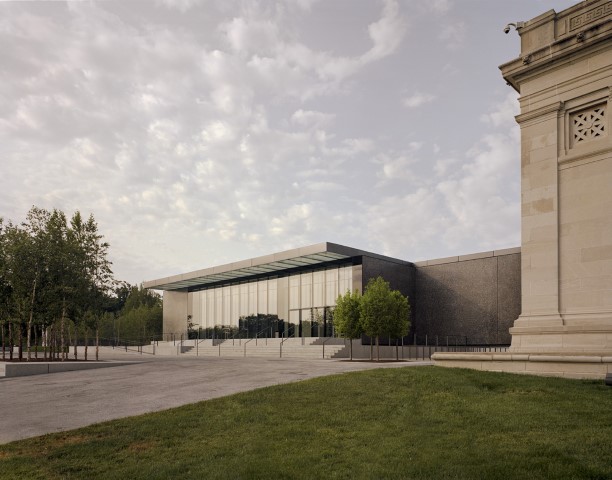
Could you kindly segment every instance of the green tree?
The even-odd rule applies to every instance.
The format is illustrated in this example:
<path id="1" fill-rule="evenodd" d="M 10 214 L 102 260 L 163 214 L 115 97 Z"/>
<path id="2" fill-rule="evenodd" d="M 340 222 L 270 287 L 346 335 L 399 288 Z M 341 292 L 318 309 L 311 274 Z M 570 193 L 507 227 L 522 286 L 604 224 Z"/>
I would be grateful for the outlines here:
<path id="1" fill-rule="evenodd" d="M 161 335 L 163 327 L 163 321 L 162 300 L 160 295 L 139 285 L 130 287 L 129 293 L 126 298 L 122 309 L 120 310 L 115 322 L 115 327 L 116 331 L 115 336 L 125 341 L 142 344 L 147 342 L 153 337 Z M 119 294 L 123 293 L 121 288 L 117 290 Z"/>
<path id="2" fill-rule="evenodd" d="M 59 351 L 62 361 L 66 359 L 66 327 L 69 316 L 74 313 L 79 295 L 79 284 L 84 279 L 79 269 L 82 258 L 78 251 L 76 242 L 69 231 L 67 219 L 64 213 L 58 210 L 53 210 L 47 224 L 51 253 L 49 257 L 49 266 L 51 277 L 51 284 L 49 288 L 50 300 L 50 308 L 53 318 L 57 319 L 60 339 Z"/>
<path id="3" fill-rule="evenodd" d="M 5 360 L 6 350 L 6 324 L 8 323 L 9 311 L 9 304 L 11 296 L 11 289 L 7 277 L 7 273 L 6 240 L 6 230 L 3 218 L 0 216 L 0 331 L 2 356 L 2 360 Z"/>
<path id="4" fill-rule="evenodd" d="M 408 298 L 402 295 L 400 291 L 396 290 L 392 290 L 390 297 L 390 313 L 388 329 L 388 335 L 396 340 L 396 360 L 399 360 L 399 350 L 397 340 L 407 335 L 410 327 L 410 307 Z"/>
<path id="5" fill-rule="evenodd" d="M 68 223 L 64 213 L 56 209 L 51 212 L 33 206 L 23 223 L 18 225 L 0 220 L 0 320 L 3 336 L 12 345 L 17 338 L 21 358 L 24 332 L 27 338 L 28 356 L 30 360 L 33 332 L 35 345 L 39 331 L 45 332 L 46 345 L 54 345 L 59 335 L 61 346 L 62 360 L 66 358 L 66 327 L 75 344 L 75 359 L 78 332 L 97 326 L 97 321 L 107 307 L 107 298 L 114 285 L 110 263 L 107 258 L 108 246 L 99 233 L 93 215 L 85 221 L 77 210 Z M 6 323 L 9 331 L 5 337 Z"/>
<path id="6" fill-rule="evenodd" d="M 111 263 L 108 259 L 109 244 L 103 240 L 103 236 L 99 233 L 97 224 L 91 214 L 85 223 L 77 210 L 71 220 L 71 230 L 75 243 L 75 247 L 80 257 L 81 276 L 80 289 L 81 309 L 83 313 L 83 328 L 87 337 L 92 327 L 95 331 L 96 345 L 95 358 L 99 360 L 99 335 L 102 318 L 105 312 L 109 310 L 110 306 L 109 298 L 116 285 L 111 268 Z M 87 360 L 87 350 L 88 342 L 85 341 L 85 357 Z"/>
<path id="7" fill-rule="evenodd" d="M 31 335 L 36 315 L 42 300 L 42 293 L 45 282 L 45 273 L 47 272 L 45 224 L 48 218 L 48 212 L 42 209 L 32 208 L 28 214 L 27 221 L 18 226 L 9 222 L 6 228 L 4 238 L 4 262 L 3 275 L 10 288 L 10 297 L 8 298 L 9 336 L 12 342 L 15 331 L 17 335 L 19 350 L 19 359 L 23 358 L 23 337 L 25 332 L 27 343 L 28 361 L 31 357 Z"/>
<path id="8" fill-rule="evenodd" d="M 49 221 L 50 215 L 48 211 L 33 206 L 26 216 L 26 222 L 22 224 L 27 239 L 24 244 L 27 252 L 26 265 L 20 267 L 29 269 L 31 288 L 31 292 L 27 320 L 27 337 L 26 344 L 28 362 L 31 358 L 32 338 L 32 334 L 38 330 L 36 323 L 38 319 L 36 317 L 40 312 L 44 306 L 44 296 L 40 294 L 47 287 L 46 283 L 48 276 L 48 267 L 49 251 L 47 239 L 47 224 Z"/>
<path id="9" fill-rule="evenodd" d="M 346 339 L 350 339 L 350 360 L 353 361 L 353 339 L 358 338 L 364 333 L 363 326 L 361 320 L 361 314 L 360 309 L 361 297 L 357 290 L 352 292 L 348 291 L 343 295 L 339 295 L 336 301 L 336 306 L 334 310 L 334 326 L 338 334 Z"/>
<path id="10" fill-rule="evenodd" d="M 377 355 L 377 359 L 380 359 L 379 341 L 381 336 L 385 334 L 392 335 L 396 337 L 406 335 L 409 323 L 409 313 L 408 300 L 397 290 L 391 291 L 389 284 L 382 277 L 378 277 L 369 281 L 366 287 L 360 306 L 362 326 L 365 334 L 372 338 L 376 338 Z"/>

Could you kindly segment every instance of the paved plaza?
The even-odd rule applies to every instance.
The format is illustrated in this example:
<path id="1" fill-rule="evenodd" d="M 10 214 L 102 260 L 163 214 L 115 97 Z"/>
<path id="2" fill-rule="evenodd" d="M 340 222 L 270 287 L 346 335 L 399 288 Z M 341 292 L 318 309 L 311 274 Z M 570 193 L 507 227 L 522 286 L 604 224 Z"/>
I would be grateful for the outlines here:
<path id="1" fill-rule="evenodd" d="M 253 358 L 175 357 L 149 356 L 104 349 L 101 353 L 102 360 L 135 360 L 132 365 L 22 377 L 0 379 L 0 402 L 4 407 L 0 417 L 0 443 L 73 429 L 101 422 L 170 408 L 267 386 L 292 382 L 326 375 L 377 368 L 392 368 L 432 364 L 429 362 L 354 362 L 335 360 L 321 360 Z"/>

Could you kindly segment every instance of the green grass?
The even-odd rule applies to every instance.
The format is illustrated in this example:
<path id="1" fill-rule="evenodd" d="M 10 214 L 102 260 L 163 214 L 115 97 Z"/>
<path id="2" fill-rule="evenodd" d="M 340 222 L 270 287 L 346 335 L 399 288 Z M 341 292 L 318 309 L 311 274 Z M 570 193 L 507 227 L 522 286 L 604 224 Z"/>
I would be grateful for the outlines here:
<path id="1" fill-rule="evenodd" d="M 407 479 L 411 478 L 536 479 L 574 478 L 587 479 L 612 479 L 612 388 L 604 386 L 602 381 L 577 381 L 430 367 L 422 368 L 382 369 L 327 377 L 263 389 L 147 415 L 100 424 L 60 434 L 53 434 L 0 446 L 0 479 L 193 479 L 208 478 L 233 479 Z M 10 405 L 5 405 L 3 415 L 10 414 Z"/>

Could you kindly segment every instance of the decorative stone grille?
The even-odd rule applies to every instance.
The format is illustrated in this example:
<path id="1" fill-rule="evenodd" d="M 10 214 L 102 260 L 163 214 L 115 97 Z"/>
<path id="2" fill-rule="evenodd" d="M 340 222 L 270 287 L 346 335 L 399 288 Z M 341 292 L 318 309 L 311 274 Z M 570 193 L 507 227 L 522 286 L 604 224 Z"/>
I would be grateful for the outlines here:
<path id="1" fill-rule="evenodd" d="M 605 111 L 605 105 L 603 104 L 576 113 L 572 115 L 571 123 L 573 134 L 573 143 L 575 145 L 602 137 L 606 134 Z"/>

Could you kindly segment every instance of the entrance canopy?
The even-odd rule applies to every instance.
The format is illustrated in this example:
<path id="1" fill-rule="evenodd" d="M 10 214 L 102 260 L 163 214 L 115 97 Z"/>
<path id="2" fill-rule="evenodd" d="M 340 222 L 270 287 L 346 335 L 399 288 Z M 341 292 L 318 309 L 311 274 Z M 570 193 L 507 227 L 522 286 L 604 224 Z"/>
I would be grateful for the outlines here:
<path id="1" fill-rule="evenodd" d="M 280 272 L 303 267 L 314 267 L 321 266 L 327 263 L 350 259 L 356 257 L 367 256 L 390 260 L 388 257 L 383 256 L 336 244 L 326 242 L 322 243 L 232 263 L 210 268 L 145 282 L 144 287 L 149 289 L 164 290 L 187 290 L 215 283 L 238 281 L 260 275 L 280 273 Z M 395 258 L 393 262 L 399 262 Z"/>

